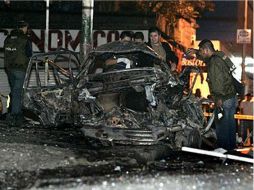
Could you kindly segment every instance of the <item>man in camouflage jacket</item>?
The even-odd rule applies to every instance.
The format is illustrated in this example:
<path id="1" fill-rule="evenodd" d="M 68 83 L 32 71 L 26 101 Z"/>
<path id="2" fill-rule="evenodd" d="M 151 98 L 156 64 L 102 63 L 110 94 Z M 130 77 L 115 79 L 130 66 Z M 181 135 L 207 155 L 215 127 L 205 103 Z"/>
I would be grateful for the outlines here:
<path id="1" fill-rule="evenodd" d="M 186 52 L 189 54 L 196 53 L 197 57 L 205 62 L 207 67 L 207 80 L 209 87 L 210 92 L 213 97 L 215 101 L 216 107 L 216 114 L 215 123 L 216 127 L 217 143 L 218 147 L 223 148 L 227 150 L 233 150 L 236 146 L 236 125 L 235 121 L 234 116 L 236 110 L 237 102 L 236 92 L 235 88 L 233 84 L 232 76 L 230 72 L 230 69 L 226 62 L 227 57 L 223 52 L 219 51 L 215 51 L 213 44 L 210 40 L 202 40 L 199 44 L 199 50 L 192 49 Z M 219 112 L 222 112 L 222 117 L 218 116 Z"/>

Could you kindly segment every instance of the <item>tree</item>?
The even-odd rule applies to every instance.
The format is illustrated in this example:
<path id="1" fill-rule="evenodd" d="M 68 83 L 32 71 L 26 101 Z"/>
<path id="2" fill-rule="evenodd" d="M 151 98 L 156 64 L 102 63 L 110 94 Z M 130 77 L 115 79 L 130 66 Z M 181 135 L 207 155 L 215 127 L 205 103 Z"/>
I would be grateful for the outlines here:
<path id="1" fill-rule="evenodd" d="M 196 19 L 201 16 L 201 13 L 208 10 L 209 11 L 213 11 L 214 9 L 214 5 L 212 2 L 203 0 L 192 1 L 184 0 L 164 1 L 155 1 L 149 0 L 151 1 L 143 0 L 139 0 L 138 3 L 139 7 L 146 12 L 150 12 L 149 11 L 153 12 L 158 16 L 162 16 L 166 18 L 171 21 L 171 24 L 176 23 L 177 19 L 182 18 L 186 19 L 186 20 L 191 22 L 193 20 L 191 19 Z"/>

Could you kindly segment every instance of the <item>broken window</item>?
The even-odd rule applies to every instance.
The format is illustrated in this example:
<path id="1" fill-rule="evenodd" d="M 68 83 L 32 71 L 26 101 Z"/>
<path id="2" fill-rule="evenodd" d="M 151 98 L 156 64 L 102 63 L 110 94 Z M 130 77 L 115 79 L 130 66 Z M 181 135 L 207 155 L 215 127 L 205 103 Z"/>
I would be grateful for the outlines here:
<path id="1" fill-rule="evenodd" d="M 70 53 L 71 52 L 63 53 L 65 52 L 61 52 L 58 54 L 41 54 L 34 56 L 31 60 L 27 74 L 26 85 L 28 88 L 45 87 L 56 86 L 61 85 L 67 82 L 72 82 L 72 81 L 78 73 L 79 71 L 79 62 L 74 54 Z"/>

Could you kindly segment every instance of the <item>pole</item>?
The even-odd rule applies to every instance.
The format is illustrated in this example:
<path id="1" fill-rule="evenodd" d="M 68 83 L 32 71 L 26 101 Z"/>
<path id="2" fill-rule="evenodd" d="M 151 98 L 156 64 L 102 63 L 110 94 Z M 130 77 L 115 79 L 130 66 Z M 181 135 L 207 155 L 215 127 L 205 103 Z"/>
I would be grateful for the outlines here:
<path id="1" fill-rule="evenodd" d="M 85 57 L 91 50 L 93 45 L 92 35 L 93 29 L 93 14 L 94 0 L 82 0 L 82 26 L 81 30 L 80 49 L 80 54 L 81 64 L 83 64 Z"/>
<path id="2" fill-rule="evenodd" d="M 44 52 L 47 53 L 48 51 L 48 41 L 49 25 L 49 0 L 46 0 L 46 26 L 45 35 L 44 48 Z M 48 60 L 45 60 L 45 84 L 46 86 L 48 82 L 47 78 L 48 80 Z"/>
<path id="3" fill-rule="evenodd" d="M 244 42 L 243 44 L 242 59 L 242 75 L 241 79 L 242 83 L 244 83 L 245 85 L 246 81 L 245 66 L 246 49 L 246 45 Z M 248 4 L 248 0 L 245 0 L 244 9 L 244 28 L 246 31 L 247 27 L 247 16 Z"/>
<path id="4" fill-rule="evenodd" d="M 46 0 L 46 23 L 45 36 L 44 51 L 47 52 L 48 52 L 48 40 L 49 26 L 49 0 Z"/>

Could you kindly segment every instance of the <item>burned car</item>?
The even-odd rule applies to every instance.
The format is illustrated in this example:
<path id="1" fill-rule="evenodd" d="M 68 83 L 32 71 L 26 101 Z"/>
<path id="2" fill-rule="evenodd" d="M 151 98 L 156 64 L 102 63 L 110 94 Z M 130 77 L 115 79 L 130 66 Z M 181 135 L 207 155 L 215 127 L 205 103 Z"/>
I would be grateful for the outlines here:
<path id="1" fill-rule="evenodd" d="M 31 118 L 36 121 L 43 125 L 48 125 L 52 126 L 59 125 L 63 123 L 73 123 L 72 110 L 73 104 L 72 99 L 75 86 L 75 76 L 79 73 L 80 69 L 80 63 L 75 53 L 67 50 L 57 50 L 59 51 L 48 53 L 43 53 L 35 54 L 30 60 L 25 78 L 23 89 L 23 107 L 25 116 Z"/>
<path id="2" fill-rule="evenodd" d="M 199 72 L 198 68 L 193 68 L 185 70 L 179 75 L 172 73 L 168 65 L 159 59 L 157 54 L 150 48 L 144 44 L 132 42 L 122 42 L 118 41 L 107 44 L 101 46 L 89 53 L 82 66 L 74 52 L 61 50 L 50 54 L 40 54 L 33 57 L 30 62 L 24 86 L 24 98 L 23 105 L 25 109 L 33 113 L 41 124 L 46 125 L 58 125 L 68 123 L 74 125 L 79 126 L 87 139 L 95 140 L 99 142 L 103 145 L 147 145 L 166 144 L 171 148 L 178 149 L 183 146 L 200 147 L 203 139 L 217 139 L 212 128 L 206 126 L 206 121 L 201 108 L 197 99 L 192 96 L 191 91 L 186 89 L 188 76 L 191 71 Z"/>

